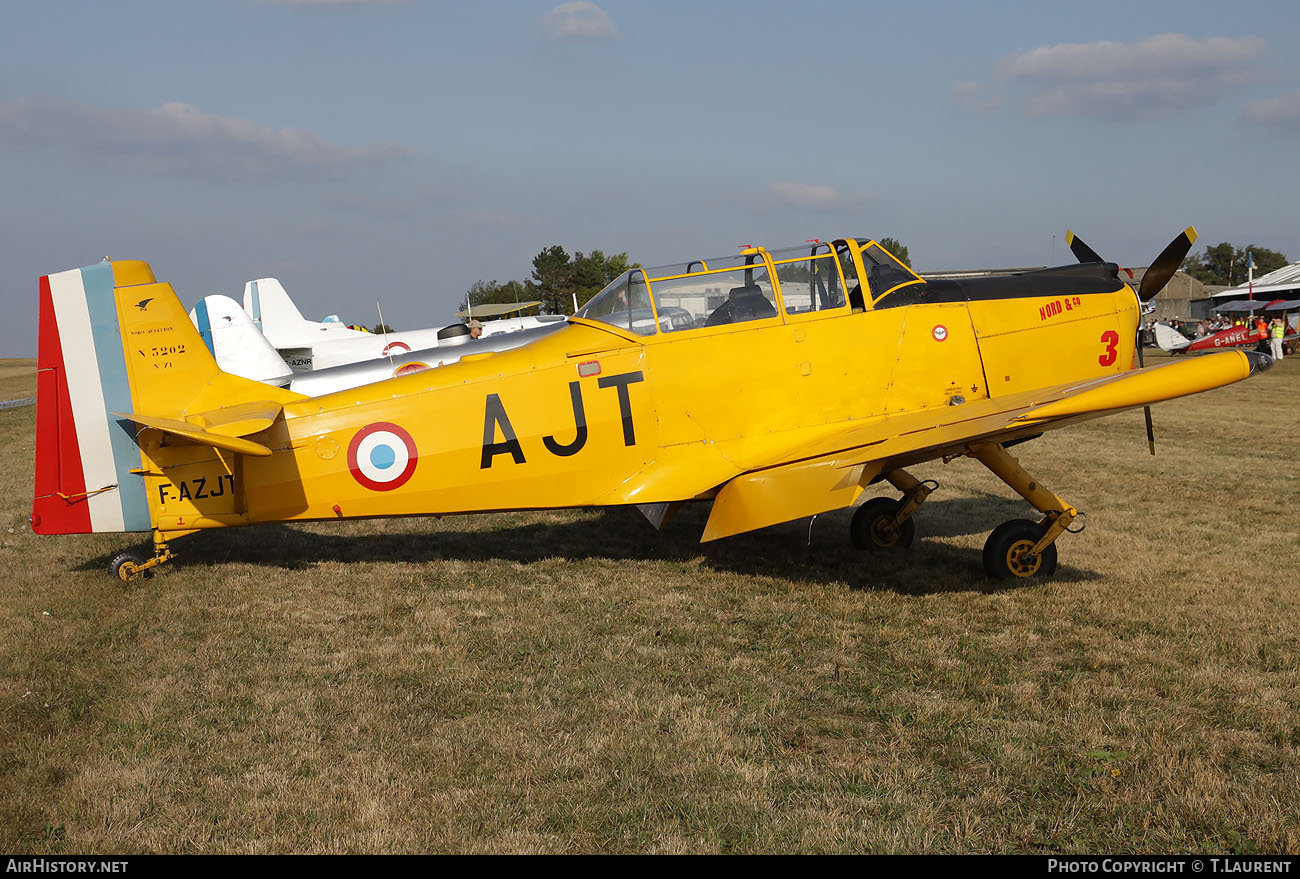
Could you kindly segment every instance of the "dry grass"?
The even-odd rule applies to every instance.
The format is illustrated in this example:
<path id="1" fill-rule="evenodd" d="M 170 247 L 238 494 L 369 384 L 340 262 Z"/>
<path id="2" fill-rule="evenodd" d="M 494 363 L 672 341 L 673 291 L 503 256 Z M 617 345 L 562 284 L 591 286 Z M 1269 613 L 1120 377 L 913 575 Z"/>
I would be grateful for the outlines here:
<path id="1" fill-rule="evenodd" d="M 175 544 L 183 558 L 156 577 L 122 588 L 102 571 L 121 536 L 35 538 L 27 527 L 32 469 L 32 408 L 0 412 L 0 446 L 6 453 L 0 548 L 9 571 L 0 601 L 0 849 L 15 852 L 220 852 L 573 851 L 1300 852 L 1300 600 L 1296 588 L 1300 357 L 1240 386 L 1156 407 L 1160 457 L 1146 456 L 1140 412 L 1117 416 L 1025 444 L 1017 453 L 1034 474 L 1092 516 L 1088 531 L 1063 538 L 1057 579 L 995 592 L 977 571 L 986 531 L 1028 509 L 972 461 L 917 468 L 945 485 L 918 515 L 918 543 L 904 556 L 857 555 L 846 543 L 848 511 L 807 520 L 700 547 L 704 509 L 689 510 L 657 535 L 630 509 L 260 528 L 193 536 Z M 7 398 L 33 394 L 31 369 L 16 383 L 0 368 Z"/>

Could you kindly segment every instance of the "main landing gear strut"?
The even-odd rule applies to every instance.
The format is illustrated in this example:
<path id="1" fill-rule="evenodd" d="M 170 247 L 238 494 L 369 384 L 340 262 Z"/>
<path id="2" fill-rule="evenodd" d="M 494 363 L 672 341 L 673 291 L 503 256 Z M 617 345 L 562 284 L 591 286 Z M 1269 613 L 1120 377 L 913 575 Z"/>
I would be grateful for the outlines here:
<path id="1" fill-rule="evenodd" d="M 983 552 L 983 565 L 987 574 L 994 580 L 1025 579 L 1037 576 L 1050 577 L 1057 568 L 1056 540 L 1080 515 L 1078 510 L 1038 483 L 1002 445 L 995 443 L 973 443 L 965 453 L 976 459 L 1034 506 L 1044 517 L 1038 522 L 1022 519 L 1011 520 L 996 527 L 987 539 Z"/>
<path id="2" fill-rule="evenodd" d="M 976 459 L 1034 506 L 1044 517 L 1038 521 L 1017 519 L 1004 522 L 992 531 L 983 548 L 983 566 L 989 577 L 995 580 L 1025 579 L 1051 576 L 1057 568 L 1056 539 L 1080 517 L 1079 511 L 1033 479 L 1000 444 L 987 442 L 970 444 L 962 454 Z M 912 517 L 916 510 L 939 485 L 931 480 L 920 481 L 901 469 L 885 472 L 884 477 L 904 495 L 898 500 L 881 497 L 864 502 L 854 514 L 850 527 L 851 540 L 856 548 L 877 550 L 908 547 L 913 540 L 915 527 Z"/>
<path id="3" fill-rule="evenodd" d="M 903 548 L 910 546 L 914 538 L 915 524 L 912 517 L 917 509 L 939 485 L 932 480 L 919 481 L 902 469 L 895 469 L 883 475 L 894 487 L 903 492 L 903 497 L 897 501 L 883 497 L 874 498 L 862 504 L 854 514 L 850 527 L 851 540 L 856 548 L 869 550 Z"/>
<path id="4" fill-rule="evenodd" d="M 174 558 L 161 532 L 156 529 L 153 533 L 153 543 L 154 555 L 147 559 L 137 551 L 126 551 L 118 553 L 109 563 L 108 570 L 111 576 L 123 582 L 130 582 L 142 575 L 147 571 Z"/>

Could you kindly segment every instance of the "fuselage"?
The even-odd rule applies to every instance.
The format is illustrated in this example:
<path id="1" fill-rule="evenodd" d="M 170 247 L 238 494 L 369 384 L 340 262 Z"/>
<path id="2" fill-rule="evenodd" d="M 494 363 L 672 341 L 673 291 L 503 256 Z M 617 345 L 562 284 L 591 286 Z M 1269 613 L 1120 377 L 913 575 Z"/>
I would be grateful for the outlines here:
<path id="1" fill-rule="evenodd" d="M 701 321 L 667 333 L 664 302 L 653 300 L 649 331 L 630 311 L 625 327 L 582 315 L 520 348 L 471 354 L 449 365 L 284 405 L 283 417 L 254 439 L 271 449 L 269 457 L 216 456 L 206 447 L 171 443 L 151 431 L 142 442 L 147 468 L 167 476 L 149 481 L 152 519 L 163 533 L 260 522 L 679 501 L 702 496 L 749 469 L 832 451 L 847 426 L 945 406 L 953 410 L 976 400 L 1131 370 L 1139 311 L 1135 293 L 1108 268 L 1077 266 L 976 283 L 904 281 L 881 293 L 864 283 L 865 296 L 823 300 L 827 307 L 803 311 L 795 305 L 797 281 L 782 281 L 779 263 L 769 292 L 773 314 L 716 325 Z M 651 292 L 671 285 L 646 277 Z M 756 250 L 764 265 L 773 270 L 772 256 Z M 677 282 L 703 274 L 688 267 Z"/>

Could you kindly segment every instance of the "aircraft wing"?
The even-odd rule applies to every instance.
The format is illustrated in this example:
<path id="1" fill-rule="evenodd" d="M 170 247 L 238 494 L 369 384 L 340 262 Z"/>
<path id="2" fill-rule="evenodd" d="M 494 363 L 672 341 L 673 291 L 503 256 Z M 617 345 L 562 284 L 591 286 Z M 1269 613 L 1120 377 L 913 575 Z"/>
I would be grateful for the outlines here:
<path id="1" fill-rule="evenodd" d="M 701 541 L 707 541 L 848 506 L 856 500 L 865 485 L 882 472 L 964 452 L 972 442 L 1006 443 L 1108 414 L 1227 385 L 1245 378 L 1272 361 L 1253 359 L 1243 351 L 1224 351 L 1193 359 L 1175 361 L 1089 381 L 1071 383 L 946 407 L 842 425 L 836 434 L 824 433 L 799 449 L 791 449 L 763 463 L 739 450 L 731 459 L 746 470 L 725 483 L 718 492 Z"/>
<path id="2" fill-rule="evenodd" d="M 487 303 L 475 305 L 473 308 L 456 312 L 455 316 L 461 318 L 495 318 L 544 304 L 539 299 L 520 303 Z"/>

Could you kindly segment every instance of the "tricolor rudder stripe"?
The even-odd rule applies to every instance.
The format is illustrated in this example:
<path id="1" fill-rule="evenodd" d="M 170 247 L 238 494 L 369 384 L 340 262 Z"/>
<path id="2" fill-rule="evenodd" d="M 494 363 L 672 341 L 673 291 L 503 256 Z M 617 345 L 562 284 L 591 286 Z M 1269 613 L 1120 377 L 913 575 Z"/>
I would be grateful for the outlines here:
<path id="1" fill-rule="evenodd" d="M 100 531 L 149 531 L 151 523 L 143 479 L 130 471 L 142 468 L 142 455 L 134 437 L 135 426 L 110 414 L 133 411 L 133 395 L 124 356 L 113 265 L 106 261 L 90 267 L 51 275 L 41 279 L 38 336 L 38 381 L 35 494 L 32 521 L 34 530 L 42 534 Z"/>

